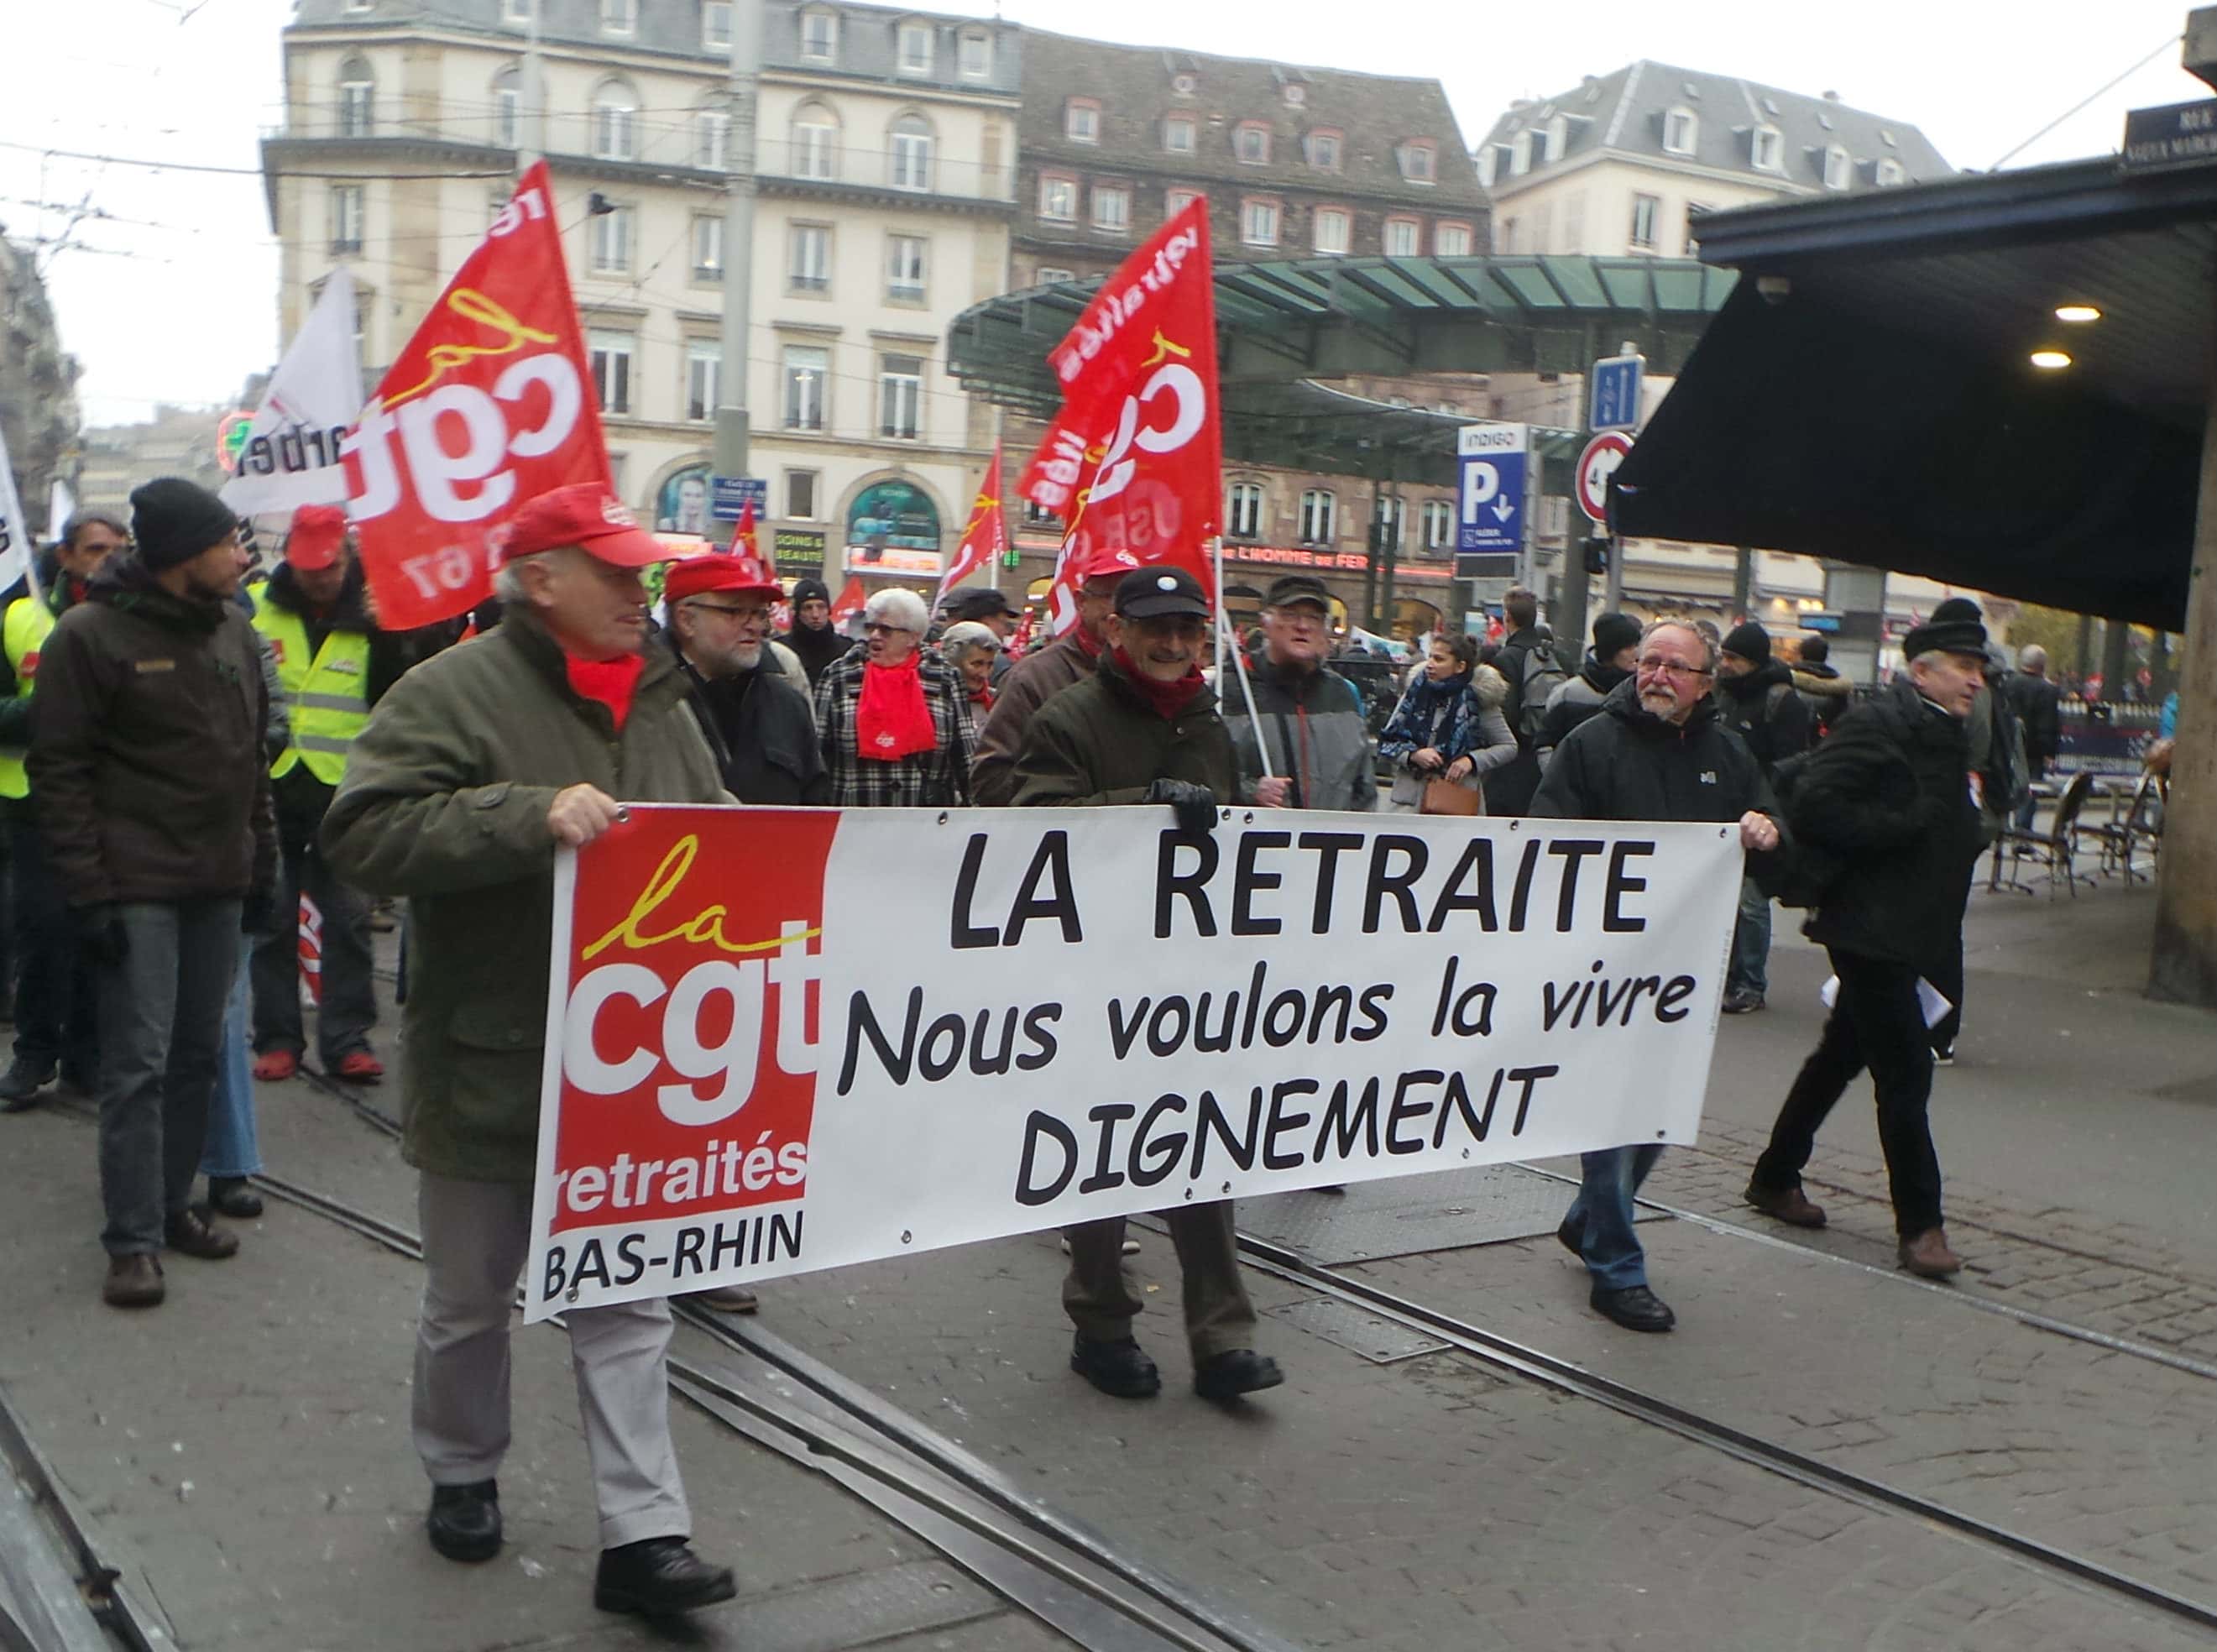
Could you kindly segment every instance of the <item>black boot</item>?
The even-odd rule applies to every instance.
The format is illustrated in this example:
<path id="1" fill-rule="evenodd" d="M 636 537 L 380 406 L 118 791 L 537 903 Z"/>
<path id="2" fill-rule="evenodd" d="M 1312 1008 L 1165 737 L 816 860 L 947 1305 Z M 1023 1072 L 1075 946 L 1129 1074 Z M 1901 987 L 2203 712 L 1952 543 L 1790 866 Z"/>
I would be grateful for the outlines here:
<path id="1" fill-rule="evenodd" d="M 502 1546 L 503 1534 L 496 1480 L 489 1479 L 470 1484 L 435 1486 L 425 1526 L 435 1551 L 454 1562 L 473 1563 L 491 1559 Z"/>
<path id="2" fill-rule="evenodd" d="M 1216 1401 L 1229 1401 L 1246 1394 L 1279 1386 L 1283 1381 L 1282 1371 L 1273 1359 L 1244 1348 L 1220 1353 L 1197 1364 L 1194 1388 L 1201 1397 Z"/>
<path id="3" fill-rule="evenodd" d="M 40 1062 L 20 1055 L 14 1059 L 4 1076 L 0 1076 L 0 1112 L 16 1113 L 26 1111 L 36 1104 L 39 1092 L 54 1079 L 56 1066 L 52 1061 Z"/>
<path id="4" fill-rule="evenodd" d="M 1111 1341 L 1094 1340 L 1078 1333 L 1074 1338 L 1070 1367 L 1101 1391 L 1116 1397 L 1136 1398 L 1153 1396 L 1160 1390 L 1159 1370 L 1131 1336 Z"/>
<path id="5" fill-rule="evenodd" d="M 685 1538 L 666 1537 L 644 1540 L 602 1551 L 596 1575 L 593 1600 L 596 1609 L 653 1617 L 678 1615 L 731 1600 L 737 1594 L 732 1569 L 708 1564 L 693 1553 Z"/>
<path id="6" fill-rule="evenodd" d="M 211 1176 L 208 1180 L 208 1204 L 216 1212 L 234 1219 L 250 1220 L 262 1216 L 264 1207 L 262 1199 L 252 1188 L 246 1178 Z"/>

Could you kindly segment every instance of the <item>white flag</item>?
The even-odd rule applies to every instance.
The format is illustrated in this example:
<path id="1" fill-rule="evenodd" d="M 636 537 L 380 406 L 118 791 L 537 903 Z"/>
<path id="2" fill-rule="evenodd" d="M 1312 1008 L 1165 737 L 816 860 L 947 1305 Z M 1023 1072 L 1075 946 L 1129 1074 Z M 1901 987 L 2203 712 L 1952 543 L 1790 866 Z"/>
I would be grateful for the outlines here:
<path id="1" fill-rule="evenodd" d="M 77 505 L 71 488 L 58 474 L 51 480 L 46 524 L 46 536 L 50 541 L 59 541 L 70 518 L 76 514 Z"/>
<path id="2" fill-rule="evenodd" d="M 7 452 L 3 433 L 0 433 L 0 592 L 29 576 L 32 564 L 32 541 L 19 499 L 11 462 Z"/>
<path id="3" fill-rule="evenodd" d="M 306 503 L 345 503 L 349 492 L 339 450 L 341 439 L 355 422 L 364 401 L 355 339 L 355 288 L 349 271 L 343 265 L 333 271 L 312 312 L 280 362 L 239 453 L 238 468 L 219 496 L 241 515 L 287 511 Z"/>

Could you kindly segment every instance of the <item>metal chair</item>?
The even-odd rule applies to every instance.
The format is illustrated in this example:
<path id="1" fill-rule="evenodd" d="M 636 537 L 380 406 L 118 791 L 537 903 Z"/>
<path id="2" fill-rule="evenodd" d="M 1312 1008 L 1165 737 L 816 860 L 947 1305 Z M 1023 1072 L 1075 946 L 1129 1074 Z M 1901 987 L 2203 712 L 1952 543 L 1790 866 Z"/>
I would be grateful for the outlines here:
<path id="1" fill-rule="evenodd" d="M 2112 817 L 2109 822 L 2078 827 L 2078 834 L 2094 839 L 2100 853 L 2099 871 L 2102 876 L 2121 875 L 2127 883 L 2149 880 L 2152 873 L 2134 866 L 2134 847 L 2145 841 L 2152 858 L 2159 847 L 2164 811 L 2167 800 L 2167 782 L 2151 770 L 2144 771 L 2129 794 L 2121 792 L 2114 794 Z"/>
<path id="2" fill-rule="evenodd" d="M 2032 852 L 2018 858 L 2038 861 L 2046 869 L 2047 893 L 2051 901 L 2059 882 L 2075 897 L 2078 883 L 2095 884 L 2094 877 L 2076 871 L 2074 858 L 2081 835 L 2090 835 L 2090 829 L 2079 825 L 2078 817 L 2095 786 L 2092 774 L 2083 771 L 2072 776 L 2061 792 L 2047 832 L 2025 832 L 2006 826 L 1996 843 L 1998 888 L 2000 856 L 2011 855 L 2021 847 Z M 2012 877 L 2010 886 L 2030 891 L 2030 887 Z"/>

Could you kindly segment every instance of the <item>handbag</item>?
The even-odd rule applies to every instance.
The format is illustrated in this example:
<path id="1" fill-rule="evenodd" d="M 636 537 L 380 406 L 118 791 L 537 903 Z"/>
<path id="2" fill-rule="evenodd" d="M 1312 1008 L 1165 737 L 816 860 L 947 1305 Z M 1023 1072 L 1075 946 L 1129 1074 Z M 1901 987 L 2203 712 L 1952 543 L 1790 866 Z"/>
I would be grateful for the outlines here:
<path id="1" fill-rule="evenodd" d="M 1470 817 L 1482 813 L 1483 795 L 1478 787 L 1441 777 L 1434 777 L 1425 780 L 1418 812 L 1424 815 Z"/>

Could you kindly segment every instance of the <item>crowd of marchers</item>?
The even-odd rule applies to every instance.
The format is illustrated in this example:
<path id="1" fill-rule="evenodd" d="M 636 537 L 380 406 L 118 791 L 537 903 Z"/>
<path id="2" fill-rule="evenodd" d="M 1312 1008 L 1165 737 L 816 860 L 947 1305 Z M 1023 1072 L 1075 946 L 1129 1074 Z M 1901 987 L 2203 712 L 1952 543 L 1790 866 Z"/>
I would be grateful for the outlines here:
<path id="1" fill-rule="evenodd" d="M 107 1303 L 145 1309 L 164 1300 L 166 1257 L 222 1261 L 259 1210 L 254 1084 L 293 1079 L 310 1055 L 330 1080 L 379 1082 L 372 933 L 384 903 L 399 909 L 404 1154 L 417 1173 L 425 1280 L 415 1355 L 412 1439 L 431 1487 L 426 1532 L 440 1555 L 482 1562 L 502 1547 L 497 1473 L 509 1439 L 509 1317 L 529 1236 L 557 848 L 590 842 L 633 801 L 768 805 L 1168 808 L 1144 830 L 1216 831 L 1229 807 L 1713 822 L 1736 827 L 1745 864 L 1725 1008 L 1761 1008 L 1773 897 L 1802 909 L 1838 980 L 1822 1037 L 1789 1089 L 1745 1196 L 1780 1221 L 1821 1224 L 1800 1182 L 1823 1119 L 1860 1072 L 1870 1072 L 1905 1267 L 1933 1278 L 1954 1273 L 1926 1105 L 1962 1009 L 1961 922 L 1974 861 L 2055 748 L 2054 695 L 2032 668 L 1998 689 L 1979 611 L 1950 602 L 1910 634 L 1891 685 L 1859 698 L 1809 644 L 1789 667 L 1763 630 L 1603 614 L 1581 658 L 1560 658 L 1529 591 L 1510 591 L 1498 637 L 1429 637 L 1380 730 L 1333 658 L 1333 598 L 1318 580 L 1289 573 L 1265 593 L 1257 626 L 1216 657 L 1221 618 L 1189 572 L 1113 555 L 1075 570 L 1075 624 L 1017 655 L 1016 611 L 997 590 L 957 588 L 935 613 L 909 589 L 877 590 L 844 636 L 817 579 L 787 583 L 750 554 L 724 552 L 671 563 L 652 602 L 646 575 L 671 554 L 597 484 L 565 487 L 525 502 L 505 526 L 493 601 L 466 620 L 408 633 L 383 630 L 343 513 L 314 506 L 296 512 L 265 576 L 224 503 L 192 483 L 164 478 L 135 490 L 128 515 L 81 513 L 5 608 L 0 752 L 13 915 L 15 1047 L 0 1094 L 17 1112 L 67 1089 L 96 1102 Z M 732 1573 L 697 1556 L 666 1415 L 670 1304 L 645 1299 L 567 1314 L 600 1521 L 596 1605 L 652 1616 L 730 1599 Z M 1195 1391 L 1228 1403 L 1283 1380 L 1258 1338 L 1226 1201 L 1168 1211 Z M 1135 1246 L 1120 1217 L 1070 1228 L 1063 1292 L 1076 1374 L 1113 1396 L 1156 1395 L 1161 1373 L 1133 1334 L 1144 1300 L 1125 1269 Z M 1631 1330 L 1668 1331 L 1675 1317 L 1647 1280 L 1633 1201 L 1659 1149 L 1591 1152 L 1559 1236 L 1588 1269 L 1592 1308 Z M 317 1004 L 303 1014 L 303 935 L 315 943 Z M 701 1305 L 746 1312 L 754 1296 L 726 1286 Z"/>

